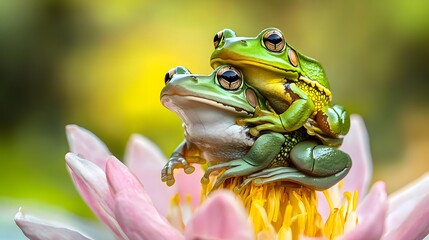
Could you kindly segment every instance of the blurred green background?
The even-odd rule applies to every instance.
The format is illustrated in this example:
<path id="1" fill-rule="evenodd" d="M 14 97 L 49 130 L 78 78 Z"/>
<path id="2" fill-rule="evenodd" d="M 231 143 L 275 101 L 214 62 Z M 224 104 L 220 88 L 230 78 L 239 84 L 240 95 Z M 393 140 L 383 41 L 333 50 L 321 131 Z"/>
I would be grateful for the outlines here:
<path id="1" fill-rule="evenodd" d="M 213 49 L 212 40 L 215 33 L 224 28 L 234 29 L 240 36 L 255 36 L 263 29 L 271 26 L 281 28 L 290 44 L 303 53 L 320 61 L 325 68 L 332 87 L 334 102 L 346 106 L 350 112 L 361 114 L 365 119 L 371 140 L 372 154 L 375 164 L 374 180 L 385 180 L 391 192 L 429 170 L 429 127 L 427 123 L 429 116 L 429 24 L 429 1 L 404 0 L 302 1 L 181 1 L 149 1 L 127 0 L 123 1 L 45 0 L 2 0 L 0 4 L 0 70 L 1 74 L 0 97 L 0 198 L 12 200 L 19 205 L 29 200 L 60 206 L 81 216 L 93 217 L 76 192 L 65 168 L 64 156 L 68 149 L 64 129 L 65 124 L 73 123 L 89 129 L 101 138 L 116 156 L 122 158 L 130 134 L 139 133 L 151 138 L 168 155 L 180 141 L 183 135 L 180 120 L 159 103 L 159 93 L 164 84 L 164 73 L 176 65 L 184 65 L 195 73 L 207 74 L 211 72 L 208 59 Z"/>

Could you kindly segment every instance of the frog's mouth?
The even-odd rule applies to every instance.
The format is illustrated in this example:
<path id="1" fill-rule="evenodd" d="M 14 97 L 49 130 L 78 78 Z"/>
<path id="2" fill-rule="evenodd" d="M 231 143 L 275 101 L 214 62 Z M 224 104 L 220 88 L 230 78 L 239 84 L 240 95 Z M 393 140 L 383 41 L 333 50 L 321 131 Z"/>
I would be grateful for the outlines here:
<path id="1" fill-rule="evenodd" d="M 269 74 L 271 70 L 276 77 L 278 73 L 282 77 L 284 77 L 289 81 L 301 81 L 307 84 L 312 88 L 317 87 L 318 90 L 322 92 L 328 97 L 330 102 L 332 99 L 332 95 L 330 89 L 329 91 L 329 86 L 322 85 L 322 84 L 316 81 L 304 76 L 293 70 L 289 70 L 282 68 L 256 60 L 248 59 L 242 59 L 235 57 L 228 57 L 221 56 L 217 56 L 211 60 L 210 65 L 215 68 L 223 64 L 229 64 L 234 65 L 239 68 L 243 66 L 252 66 L 257 67 L 263 69 L 270 69 L 270 71 L 265 71 L 264 74 Z M 296 77 L 286 77 L 284 76 L 285 72 L 287 74 L 296 74 Z"/>
<path id="2" fill-rule="evenodd" d="M 255 59 L 256 60 L 248 59 L 242 59 L 230 56 L 227 57 L 217 56 L 211 60 L 210 63 L 213 68 L 217 68 L 219 66 L 224 64 L 228 64 L 233 65 L 239 67 L 243 65 L 245 66 L 249 65 L 262 68 L 265 69 L 270 69 L 273 71 L 281 74 L 287 72 L 296 72 L 292 70 L 287 70 L 270 64 L 264 63 Z"/>
<path id="3" fill-rule="evenodd" d="M 185 94 L 161 94 L 161 103 L 168 108 L 173 105 L 177 108 L 181 108 L 181 109 L 185 108 L 185 104 L 188 109 L 192 109 L 192 104 L 188 103 L 198 103 L 199 105 L 211 107 L 217 111 L 221 110 L 221 111 L 230 113 L 231 114 L 241 116 L 239 115 L 243 115 L 246 117 L 253 116 L 255 111 L 250 111 L 239 107 L 230 105 L 205 97 L 198 96 Z M 209 111 L 210 109 L 205 108 Z"/>
<path id="4" fill-rule="evenodd" d="M 189 100 L 198 102 L 213 106 L 217 108 L 221 108 L 228 111 L 232 111 L 236 113 L 243 113 L 247 115 L 253 115 L 253 112 L 251 112 L 242 108 L 234 106 L 233 106 L 223 103 L 207 98 L 203 98 L 194 96 L 186 96 L 185 98 L 189 99 Z"/>

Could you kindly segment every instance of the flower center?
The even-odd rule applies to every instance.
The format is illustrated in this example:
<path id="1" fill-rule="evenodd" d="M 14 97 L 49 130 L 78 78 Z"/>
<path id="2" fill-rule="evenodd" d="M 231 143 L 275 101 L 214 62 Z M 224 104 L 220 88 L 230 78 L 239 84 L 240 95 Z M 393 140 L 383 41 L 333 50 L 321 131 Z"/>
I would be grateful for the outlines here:
<path id="1" fill-rule="evenodd" d="M 243 203 L 249 214 L 249 218 L 253 224 L 255 235 L 259 239 L 297 239 L 301 236 L 314 237 L 319 237 L 324 236 L 331 239 L 341 235 L 355 227 L 358 221 L 356 212 L 357 200 L 358 195 L 357 191 L 353 194 L 346 192 L 342 201 L 338 197 L 338 190 L 342 187 L 339 183 L 331 189 L 323 191 L 324 196 L 329 206 L 329 215 L 326 221 L 323 221 L 322 217 L 318 210 L 318 203 L 316 191 L 305 187 L 294 185 L 288 185 L 283 182 L 272 183 L 259 186 L 249 184 L 240 189 L 238 188 L 243 181 L 242 177 L 228 179 L 219 188 L 228 189 L 234 192 Z M 215 180 L 214 176 L 207 185 L 203 185 L 202 196 L 202 202 L 212 190 Z"/>

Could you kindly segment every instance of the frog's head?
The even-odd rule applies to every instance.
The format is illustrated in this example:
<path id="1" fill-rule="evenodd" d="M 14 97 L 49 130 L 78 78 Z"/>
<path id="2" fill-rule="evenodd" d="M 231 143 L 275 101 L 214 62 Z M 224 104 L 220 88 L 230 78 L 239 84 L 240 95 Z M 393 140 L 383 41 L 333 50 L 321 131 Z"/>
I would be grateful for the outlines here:
<path id="1" fill-rule="evenodd" d="M 201 118 L 207 118 L 207 121 L 214 121 L 216 119 L 229 117 L 235 121 L 236 118 L 253 116 L 256 106 L 264 106 L 263 99 L 259 93 L 244 83 L 242 73 L 232 66 L 225 65 L 221 65 L 214 70 L 210 75 L 200 75 L 192 74 L 185 68 L 180 66 L 168 71 L 165 77 L 165 86 L 161 92 L 161 101 L 163 105 L 172 111 L 178 114 L 184 122 L 196 122 L 195 118 L 202 122 Z"/>
<path id="2" fill-rule="evenodd" d="M 272 78 L 286 78 L 292 81 L 298 81 L 299 77 L 303 77 L 311 81 L 315 81 L 324 87 L 329 89 L 329 85 L 322 67 L 317 61 L 301 54 L 289 45 L 286 41 L 284 35 L 279 29 L 273 28 L 267 28 L 260 33 L 255 37 L 251 38 L 247 37 L 238 37 L 233 30 L 225 29 L 217 33 L 214 38 L 214 45 L 215 49 L 211 56 L 211 66 L 214 68 L 220 65 L 226 64 L 230 64 L 239 68 L 245 75 L 254 68 L 264 72 L 263 75 L 270 77 L 272 73 L 276 76 Z"/>

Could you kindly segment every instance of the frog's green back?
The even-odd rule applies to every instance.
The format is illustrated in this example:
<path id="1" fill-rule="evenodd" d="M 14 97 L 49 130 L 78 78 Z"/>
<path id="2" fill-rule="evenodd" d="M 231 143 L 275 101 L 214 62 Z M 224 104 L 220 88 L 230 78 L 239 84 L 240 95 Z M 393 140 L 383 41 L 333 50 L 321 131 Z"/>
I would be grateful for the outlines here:
<path id="1" fill-rule="evenodd" d="M 313 80 L 315 80 L 328 89 L 330 89 L 329 83 L 324 70 L 322 66 L 319 62 L 312 58 L 306 56 L 300 53 L 298 53 L 299 56 L 300 66 L 306 75 Z"/>

